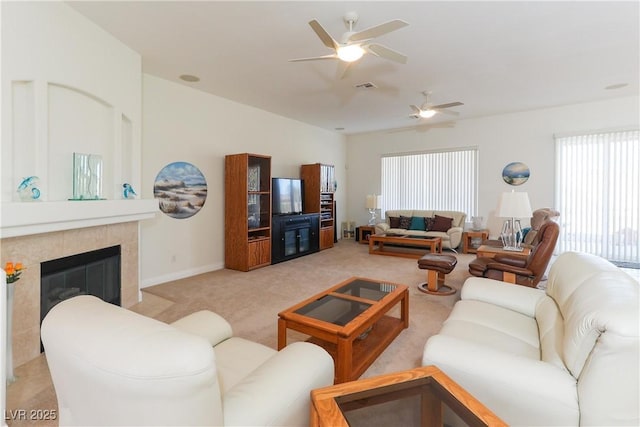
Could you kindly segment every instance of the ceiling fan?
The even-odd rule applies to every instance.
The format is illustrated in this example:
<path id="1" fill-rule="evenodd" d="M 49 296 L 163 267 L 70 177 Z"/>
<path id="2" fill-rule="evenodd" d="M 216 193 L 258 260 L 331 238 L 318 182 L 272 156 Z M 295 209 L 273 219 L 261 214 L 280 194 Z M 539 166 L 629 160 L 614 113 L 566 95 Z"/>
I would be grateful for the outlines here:
<path id="1" fill-rule="evenodd" d="M 407 22 L 398 19 L 390 21 L 356 32 L 353 31 L 353 26 L 358 21 L 358 16 L 356 12 L 349 12 L 343 18 L 348 27 L 348 31 L 342 35 L 340 42 L 336 41 L 320 24 L 316 19 L 308 23 L 320 39 L 324 45 L 334 50 L 334 53 L 323 56 L 293 59 L 289 62 L 294 62 L 333 59 L 339 59 L 339 77 L 342 78 L 351 64 L 359 59 L 366 53 L 370 54 L 404 64 L 407 62 L 407 57 L 399 52 L 377 43 L 372 42 L 372 39 L 407 26 Z"/>
<path id="2" fill-rule="evenodd" d="M 453 102 L 444 104 L 434 105 L 429 102 L 429 97 L 431 92 L 424 91 L 422 92 L 425 97 L 425 102 L 419 108 L 415 105 L 409 105 L 413 112 L 409 117 L 416 118 L 429 118 L 433 117 L 437 113 L 441 113 L 456 116 L 460 113 L 453 111 L 447 110 L 447 108 L 464 105 L 462 102 Z"/>

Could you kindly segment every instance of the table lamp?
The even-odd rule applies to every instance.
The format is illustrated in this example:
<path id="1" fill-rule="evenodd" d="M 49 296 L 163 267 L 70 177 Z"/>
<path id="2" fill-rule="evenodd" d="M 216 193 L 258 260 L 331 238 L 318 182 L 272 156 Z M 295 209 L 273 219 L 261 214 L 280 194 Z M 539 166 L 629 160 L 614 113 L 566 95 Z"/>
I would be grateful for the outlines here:
<path id="1" fill-rule="evenodd" d="M 381 208 L 381 195 L 367 195 L 366 200 L 366 208 L 368 209 L 371 216 L 369 220 L 368 225 L 373 226 L 376 224 L 376 210 Z"/>
<path id="2" fill-rule="evenodd" d="M 524 249 L 521 246 L 523 234 L 519 218 L 527 218 L 531 217 L 532 213 L 527 192 L 518 192 L 512 191 L 502 193 L 498 213 L 498 217 L 508 218 L 503 225 L 501 236 L 504 250 L 517 251 L 521 251 Z"/>

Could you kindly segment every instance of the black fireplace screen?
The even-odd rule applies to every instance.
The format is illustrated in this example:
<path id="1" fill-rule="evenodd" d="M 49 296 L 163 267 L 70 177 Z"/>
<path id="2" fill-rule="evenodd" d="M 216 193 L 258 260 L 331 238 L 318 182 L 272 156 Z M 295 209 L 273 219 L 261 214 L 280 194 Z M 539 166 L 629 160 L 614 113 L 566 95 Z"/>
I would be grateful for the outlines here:
<path id="1" fill-rule="evenodd" d="M 121 306 L 121 290 L 120 245 L 106 248 L 41 263 L 41 322 L 52 307 L 60 302 L 77 295 L 93 295 L 107 302 Z"/>

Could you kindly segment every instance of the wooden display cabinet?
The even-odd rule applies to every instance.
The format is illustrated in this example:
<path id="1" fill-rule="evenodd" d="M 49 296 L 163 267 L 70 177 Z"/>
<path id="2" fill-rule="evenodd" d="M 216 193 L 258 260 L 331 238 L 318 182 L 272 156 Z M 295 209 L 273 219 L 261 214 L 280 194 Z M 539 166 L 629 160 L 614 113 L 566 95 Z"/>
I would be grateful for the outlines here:
<path id="1" fill-rule="evenodd" d="M 334 243 L 335 211 L 334 197 L 335 187 L 335 183 L 334 166 L 317 163 L 302 165 L 300 175 L 304 182 L 304 203 L 303 207 L 304 213 L 320 213 L 320 250 L 333 247 Z"/>
<path id="2" fill-rule="evenodd" d="M 271 264 L 271 156 L 244 153 L 225 156 L 225 267 L 233 270 L 247 271 Z"/>

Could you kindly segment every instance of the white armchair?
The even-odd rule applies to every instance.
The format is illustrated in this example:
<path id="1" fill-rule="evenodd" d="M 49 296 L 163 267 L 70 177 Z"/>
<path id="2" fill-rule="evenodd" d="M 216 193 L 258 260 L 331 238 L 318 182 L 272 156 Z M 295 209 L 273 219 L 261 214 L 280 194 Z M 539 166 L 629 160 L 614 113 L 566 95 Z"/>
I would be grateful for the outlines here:
<path id="1" fill-rule="evenodd" d="M 42 338 L 58 401 L 60 425 L 147 425 L 151 426 L 176 425 L 250 425 L 254 426 L 305 425 L 309 422 L 310 390 L 333 383 L 334 371 L 333 360 L 324 349 L 309 343 L 293 343 L 279 352 L 263 345 L 233 336 L 231 326 L 220 316 L 209 311 L 200 311 L 169 325 L 110 304 L 91 296 L 78 296 L 60 303 L 49 312 L 41 325 Z"/>

